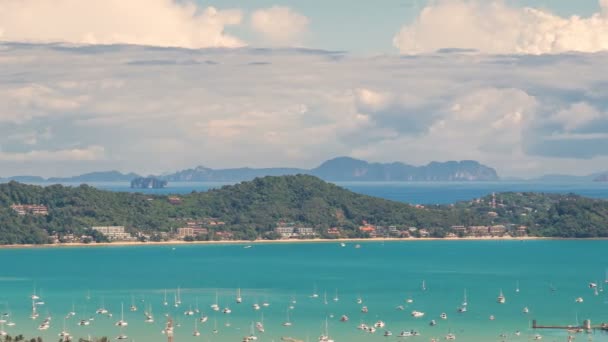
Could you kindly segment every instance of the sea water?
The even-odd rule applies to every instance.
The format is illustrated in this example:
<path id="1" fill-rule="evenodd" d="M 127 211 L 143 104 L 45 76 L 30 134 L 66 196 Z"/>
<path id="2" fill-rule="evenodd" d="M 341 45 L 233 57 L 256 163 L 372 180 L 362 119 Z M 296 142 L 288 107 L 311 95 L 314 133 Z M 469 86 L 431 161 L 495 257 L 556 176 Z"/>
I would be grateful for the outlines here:
<path id="1" fill-rule="evenodd" d="M 124 307 L 124 318 L 129 324 L 122 332 L 137 341 L 163 341 L 167 339 L 161 332 L 168 316 L 175 321 L 175 341 L 239 341 L 250 332 L 251 324 L 264 321 L 265 333 L 256 333 L 259 341 L 279 341 L 284 337 L 315 341 L 323 331 L 326 319 L 330 336 L 337 341 L 396 341 L 401 330 L 417 330 L 422 335 L 405 340 L 429 341 L 433 336 L 441 340 L 451 331 L 459 341 L 480 342 L 505 340 L 498 335 L 505 334 L 508 341 L 529 341 L 535 333 L 541 333 L 544 341 L 565 341 L 568 333 L 559 330 L 533 331 L 530 327 L 532 319 L 547 325 L 574 325 L 590 318 L 594 325 L 608 320 L 607 289 L 596 294 L 588 285 L 593 282 L 603 285 L 608 259 L 606 255 L 608 240 L 579 241 L 563 240 L 547 241 L 527 240 L 523 241 L 448 241 L 362 242 L 359 249 L 352 243 L 292 243 L 255 244 L 250 248 L 240 245 L 201 245 L 11 249 L 0 250 L 0 311 L 9 313 L 16 326 L 3 328 L 12 335 L 41 336 L 47 341 L 56 341 L 64 326 L 74 337 L 101 336 L 117 337 L 121 331 L 115 324 L 121 317 L 121 303 Z M 30 319 L 31 304 L 30 295 L 35 292 L 45 303 L 37 307 L 41 317 L 35 320 Z M 356 329 L 361 322 L 371 325 L 381 319 L 387 327 L 372 334 Z M 207 315 L 210 320 L 197 326 L 202 336 L 193 337 L 194 323 L 202 315 Z M 153 324 L 144 323 L 143 311 L 151 306 L 155 319 Z M 38 331 L 37 327 L 46 316 L 53 316 L 48 331 Z M 217 300 L 221 308 L 230 307 L 232 314 L 211 311 L 210 305 Z M 456 313 L 467 291 L 468 313 Z M 113 318 L 94 313 L 101 306 L 113 312 Z M 591 335 L 594 341 L 608 341 L 608 337 L 598 331 Z M 177 308 L 172 304 L 179 286 L 182 304 Z M 198 307 L 202 313 L 187 317 L 184 312 Z M 77 326 L 78 320 L 94 318 L 89 326 Z M 424 312 L 424 318 L 415 318 L 410 315 L 413 310 Z M 506 304 L 496 303 L 501 290 L 506 297 Z M 283 327 L 288 310 L 293 326 Z M 238 287 L 244 302 L 238 305 L 235 300 Z M 382 337 L 384 330 L 393 331 L 393 337 Z M 138 308 L 137 313 L 128 310 L 133 301 Z M 74 307 L 75 317 L 63 319 Z M 339 321 L 342 314 L 351 318 L 345 323 Z M 165 288 L 169 305 L 163 306 Z M 576 340 L 588 340 L 586 334 L 581 334 Z M 255 302 L 262 307 L 256 311 L 251 307 Z M 369 313 L 360 312 L 363 305 L 368 307 Z M 447 320 L 440 319 L 440 313 L 447 313 Z M 428 326 L 432 319 L 437 321 L 437 326 Z M 577 296 L 585 300 L 581 303 L 574 302 Z M 522 312 L 525 306 L 531 311 L 527 314 Z M 311 298 L 316 291 L 318 298 Z"/>
<path id="2" fill-rule="evenodd" d="M 573 193 L 583 196 L 608 199 L 608 182 L 552 182 L 530 181 L 500 181 L 498 182 L 336 182 L 337 185 L 355 192 L 396 201 L 418 204 L 447 204 L 479 198 L 495 192 L 535 192 L 568 194 Z M 94 182 L 89 185 L 105 190 L 124 192 L 142 192 L 148 194 L 185 194 L 195 191 L 206 191 L 234 183 L 216 182 L 171 182 L 166 188 L 158 189 L 131 189 L 129 182 Z M 78 183 L 63 183 L 68 186 L 78 186 Z M 48 185 L 48 183 L 42 183 L 38 185 Z"/>

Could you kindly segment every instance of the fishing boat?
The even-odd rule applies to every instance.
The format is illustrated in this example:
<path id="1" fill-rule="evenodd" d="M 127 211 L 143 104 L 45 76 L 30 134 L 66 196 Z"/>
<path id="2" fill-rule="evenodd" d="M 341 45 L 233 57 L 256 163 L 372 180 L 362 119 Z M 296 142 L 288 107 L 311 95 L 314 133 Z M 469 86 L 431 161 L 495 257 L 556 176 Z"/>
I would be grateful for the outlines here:
<path id="1" fill-rule="evenodd" d="M 506 298 L 503 293 L 501 289 L 499 295 L 497 298 L 497 302 L 500 304 L 504 304 L 506 302 Z"/>

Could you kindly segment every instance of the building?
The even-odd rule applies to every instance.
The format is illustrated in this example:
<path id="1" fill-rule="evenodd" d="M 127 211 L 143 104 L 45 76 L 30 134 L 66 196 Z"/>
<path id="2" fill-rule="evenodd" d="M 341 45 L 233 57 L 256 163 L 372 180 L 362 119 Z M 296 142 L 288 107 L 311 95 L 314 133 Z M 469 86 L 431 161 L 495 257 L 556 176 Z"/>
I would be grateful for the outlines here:
<path id="1" fill-rule="evenodd" d="M 282 226 L 280 226 L 275 228 L 275 232 L 281 236 L 281 238 L 286 239 L 288 239 L 294 237 L 295 235 L 294 231 L 294 227 Z"/>
<path id="2" fill-rule="evenodd" d="M 48 215 L 48 209 L 46 206 L 42 205 L 28 205 L 14 204 L 16 205 L 11 205 L 11 209 L 13 210 L 19 215 L 23 216 L 28 214 L 35 215 Z"/>
<path id="3" fill-rule="evenodd" d="M 479 236 L 487 236 L 489 232 L 489 228 L 486 226 L 470 226 L 468 229 L 470 235 Z"/>
<path id="4" fill-rule="evenodd" d="M 298 235 L 301 236 L 311 236 L 315 235 L 314 228 L 308 227 L 297 227 L 296 230 Z"/>
<path id="5" fill-rule="evenodd" d="M 90 228 L 104 235 L 110 240 L 116 241 L 133 240 L 134 238 L 129 233 L 125 232 L 124 226 L 99 226 L 95 227 Z"/>
<path id="6" fill-rule="evenodd" d="M 177 229 L 178 236 L 181 238 L 190 237 L 195 237 L 195 236 L 208 234 L 208 230 L 207 228 L 197 227 L 182 227 Z"/>
<path id="7" fill-rule="evenodd" d="M 490 227 L 489 226 L 489 231 L 490 235 L 501 235 L 505 234 L 507 230 L 505 226 L 503 225 L 494 225 Z"/>
<path id="8" fill-rule="evenodd" d="M 515 232 L 517 236 L 527 236 L 528 230 L 528 228 L 527 227 L 522 225 L 516 228 Z"/>
<path id="9" fill-rule="evenodd" d="M 451 226 L 452 233 L 453 231 L 456 234 L 465 234 L 467 230 L 468 229 L 464 226 L 461 225 Z"/>
<path id="10" fill-rule="evenodd" d="M 169 203 L 174 205 L 178 205 L 182 203 L 182 199 L 180 197 L 176 196 L 169 196 L 168 199 Z"/>
<path id="11" fill-rule="evenodd" d="M 335 227 L 333 227 L 328 229 L 327 230 L 327 235 L 331 236 L 338 237 L 342 234 L 341 233 L 339 229 Z"/>

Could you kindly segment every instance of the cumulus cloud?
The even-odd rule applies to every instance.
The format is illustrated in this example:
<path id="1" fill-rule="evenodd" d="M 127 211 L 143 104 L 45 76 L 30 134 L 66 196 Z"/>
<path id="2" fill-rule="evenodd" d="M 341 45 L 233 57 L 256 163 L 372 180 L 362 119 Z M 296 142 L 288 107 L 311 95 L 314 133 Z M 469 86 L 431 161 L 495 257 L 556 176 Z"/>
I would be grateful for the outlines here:
<path id="1" fill-rule="evenodd" d="M 561 17 L 545 10 L 526 7 L 513 7 L 500 0 L 438 0 L 432 2 L 423 9 L 413 23 L 404 26 L 393 40 L 393 45 L 405 54 L 427 53 L 446 48 L 472 49 L 485 53 L 516 54 L 551 54 L 569 51 L 596 52 L 608 49 L 608 1 L 600 0 L 601 11 L 589 17 L 572 16 L 567 18 Z"/>
<path id="2" fill-rule="evenodd" d="M 0 40 L 34 42 L 67 42 L 81 44 L 135 44 L 194 48 L 217 47 L 237 47 L 245 45 L 241 40 L 224 32 L 227 26 L 241 24 L 243 14 L 238 10 L 219 10 L 213 7 L 202 8 L 189 1 L 179 2 L 172 0 L 114 0 L 92 1 L 70 0 L 42 1 L 34 0 L 5 0 L 0 3 Z"/>
<path id="3" fill-rule="evenodd" d="M 252 29 L 264 37 L 268 41 L 274 44 L 283 45 L 296 45 L 300 43 L 303 36 L 308 30 L 309 19 L 305 16 L 287 7 L 281 6 L 274 6 L 269 8 L 261 9 L 254 11 L 251 15 L 250 21 Z"/>
<path id="4" fill-rule="evenodd" d="M 315 50 L 291 49 L 205 49 L 195 50 L 133 46 L 83 46 L 0 43 L 0 146 L 3 176 L 32 173 L 35 169 L 45 176 L 69 175 L 96 170 L 117 169 L 145 174 L 165 172 L 201 164 L 212 167 L 271 166 L 314 167 L 323 160 L 344 154 L 376 161 L 402 161 L 420 165 L 433 160 L 474 159 L 497 168 L 501 175 L 534 175 L 546 172 L 589 173 L 604 169 L 608 162 L 606 146 L 608 127 L 608 103 L 605 92 L 606 54 L 528 55 L 475 55 L 457 52 L 408 57 L 394 56 L 359 57 Z M 160 61 L 164 63 L 144 63 L 140 61 Z"/>

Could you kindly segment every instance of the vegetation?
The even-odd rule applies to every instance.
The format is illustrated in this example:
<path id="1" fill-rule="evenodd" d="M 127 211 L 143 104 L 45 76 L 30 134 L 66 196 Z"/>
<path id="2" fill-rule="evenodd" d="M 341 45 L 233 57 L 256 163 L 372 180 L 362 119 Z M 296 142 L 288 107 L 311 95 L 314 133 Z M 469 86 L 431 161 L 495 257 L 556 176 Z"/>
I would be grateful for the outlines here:
<path id="1" fill-rule="evenodd" d="M 272 232 L 278 222 L 290 222 L 323 230 L 330 227 L 340 227 L 345 234 L 352 237 L 364 236 L 357 228 L 364 221 L 377 225 L 395 225 L 401 228 L 415 227 L 428 229 L 433 236 L 444 236 L 453 225 L 526 225 L 532 235 L 556 237 L 608 237 L 608 201 L 595 200 L 572 195 L 555 195 L 531 193 L 506 193 L 497 195 L 494 207 L 490 196 L 476 201 L 458 203 L 453 205 L 419 207 L 354 193 L 309 175 L 292 176 L 266 177 L 205 192 L 195 192 L 181 196 L 177 201 L 171 196 L 154 196 L 142 194 L 102 191 L 86 185 L 71 187 L 56 185 L 42 187 L 11 182 L 0 185 L 0 244 L 41 244 L 49 242 L 49 236 L 55 234 L 93 234 L 89 227 L 100 225 L 121 225 L 132 231 L 142 231 L 150 234 L 168 231 L 181 226 L 183 218 L 203 219 L 211 217 L 224 222 L 222 230 L 231 231 L 237 239 L 276 238 Z M 48 206 L 48 215 L 19 215 L 9 207 L 14 204 L 40 204 Z M 92 235 L 93 240 L 102 241 L 104 236 Z"/>

